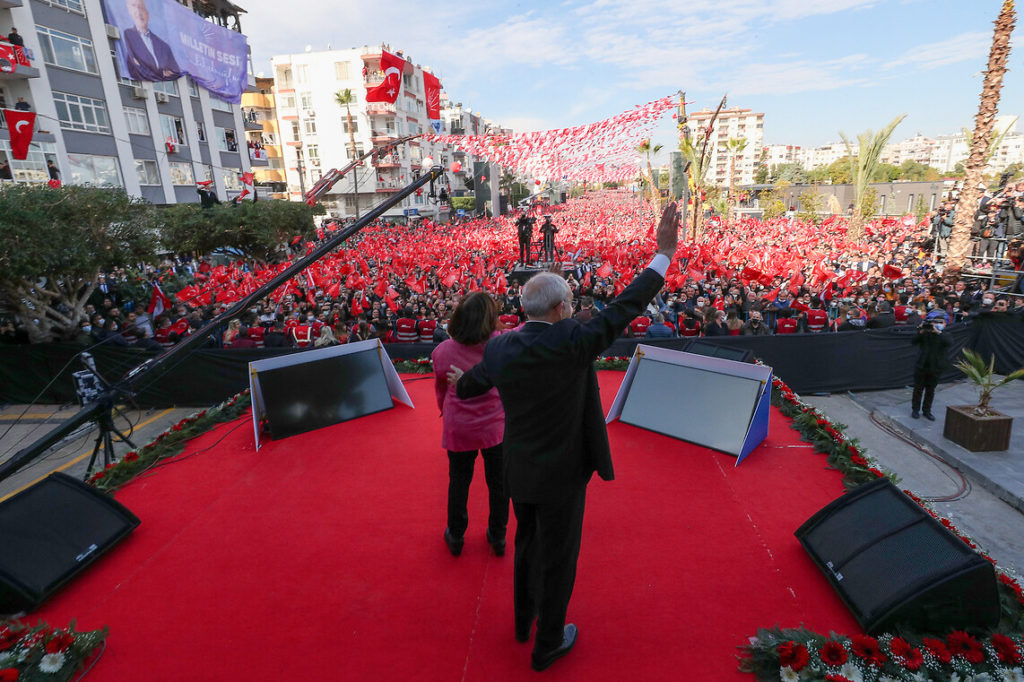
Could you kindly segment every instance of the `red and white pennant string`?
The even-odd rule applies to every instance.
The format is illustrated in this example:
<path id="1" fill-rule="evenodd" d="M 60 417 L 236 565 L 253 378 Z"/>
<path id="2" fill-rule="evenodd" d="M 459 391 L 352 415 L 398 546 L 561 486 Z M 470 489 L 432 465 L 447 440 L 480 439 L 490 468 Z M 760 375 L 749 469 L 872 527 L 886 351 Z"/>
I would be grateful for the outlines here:
<path id="1" fill-rule="evenodd" d="M 637 147 L 650 136 L 652 130 L 662 116 L 677 106 L 676 98 L 668 96 L 631 109 L 602 121 L 576 127 L 507 135 L 428 135 L 424 138 L 430 142 L 452 146 L 469 154 L 486 159 L 518 173 L 546 181 L 564 179 L 576 181 L 599 182 L 633 180 L 639 171 Z"/>

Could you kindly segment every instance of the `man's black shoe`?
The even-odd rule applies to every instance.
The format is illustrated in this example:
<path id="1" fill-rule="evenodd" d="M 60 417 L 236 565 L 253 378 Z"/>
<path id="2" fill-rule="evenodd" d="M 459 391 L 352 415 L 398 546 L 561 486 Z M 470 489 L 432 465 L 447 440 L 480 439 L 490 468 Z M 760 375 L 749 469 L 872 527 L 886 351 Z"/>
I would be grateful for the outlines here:
<path id="1" fill-rule="evenodd" d="M 446 528 L 444 534 L 444 539 L 452 555 L 458 557 L 463 549 L 464 541 L 461 537 L 457 539 L 453 536 L 448 528 Z"/>
<path id="2" fill-rule="evenodd" d="M 505 538 L 502 538 L 495 540 L 491 533 L 490 529 L 487 529 L 486 534 L 487 541 L 491 546 L 496 556 L 500 557 L 504 556 L 506 548 L 506 542 Z"/>
<path id="3" fill-rule="evenodd" d="M 931 421 L 935 421 L 935 416 L 930 412 L 924 412 L 924 417 L 929 420 Z"/>
<path id="4" fill-rule="evenodd" d="M 561 645 L 557 648 L 547 653 L 538 656 L 536 652 L 533 654 L 531 663 L 532 667 L 535 671 L 543 671 L 559 658 L 567 654 L 573 647 L 576 641 L 577 635 L 577 627 L 573 624 L 567 624 L 564 628 L 563 639 Z"/>
<path id="5" fill-rule="evenodd" d="M 918 419 L 920 418 L 920 414 L 917 410 L 913 410 L 911 415 L 913 419 Z"/>

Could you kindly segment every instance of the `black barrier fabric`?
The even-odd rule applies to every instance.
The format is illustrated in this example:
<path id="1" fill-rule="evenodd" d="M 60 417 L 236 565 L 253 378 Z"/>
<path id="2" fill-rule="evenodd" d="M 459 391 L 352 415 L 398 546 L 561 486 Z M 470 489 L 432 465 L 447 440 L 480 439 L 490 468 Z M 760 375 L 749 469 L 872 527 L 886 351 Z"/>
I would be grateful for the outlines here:
<path id="1" fill-rule="evenodd" d="M 917 349 L 910 343 L 917 330 L 889 329 L 834 333 L 700 338 L 701 342 L 749 349 L 798 393 L 830 393 L 851 390 L 888 389 L 911 385 Z M 147 407 L 186 406 L 211 406 L 248 387 L 247 363 L 261 358 L 302 351 L 293 349 L 207 349 L 197 349 L 154 377 L 147 377 L 145 385 L 136 386 L 138 405 Z M 83 348 L 66 344 L 0 345 L 0 402 L 62 404 L 76 401 L 71 374 L 84 368 L 75 356 Z M 1003 313 L 980 316 L 965 324 L 950 325 L 943 333 L 951 343 L 950 360 L 956 359 L 965 347 L 996 358 L 996 370 L 1003 375 L 1024 366 L 1024 315 Z M 108 380 L 115 380 L 156 353 L 132 349 L 100 346 L 92 350 L 98 369 Z M 682 350 L 694 339 L 619 339 L 606 351 L 605 356 L 631 356 L 637 342 Z M 434 344 L 388 344 L 385 349 L 393 360 L 429 357 Z M 943 376 L 945 382 L 961 375 L 952 369 Z"/>

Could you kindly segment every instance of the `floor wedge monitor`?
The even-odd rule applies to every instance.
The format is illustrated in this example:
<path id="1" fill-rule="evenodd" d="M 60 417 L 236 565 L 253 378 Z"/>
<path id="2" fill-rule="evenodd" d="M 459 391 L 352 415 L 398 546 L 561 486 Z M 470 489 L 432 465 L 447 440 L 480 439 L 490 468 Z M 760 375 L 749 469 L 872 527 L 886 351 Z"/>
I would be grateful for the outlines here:
<path id="1" fill-rule="evenodd" d="M 866 631 L 872 634 L 887 631 L 895 625 L 907 625 L 921 632 L 994 626 L 999 618 L 999 605 L 995 573 L 992 564 L 970 548 L 884 477 L 858 487 L 827 505 L 800 526 L 795 535 Z"/>
<path id="2" fill-rule="evenodd" d="M 0 503 L 0 616 L 31 611 L 139 526 L 139 518 L 110 496 L 106 495 L 70 476 L 58 472 Z"/>

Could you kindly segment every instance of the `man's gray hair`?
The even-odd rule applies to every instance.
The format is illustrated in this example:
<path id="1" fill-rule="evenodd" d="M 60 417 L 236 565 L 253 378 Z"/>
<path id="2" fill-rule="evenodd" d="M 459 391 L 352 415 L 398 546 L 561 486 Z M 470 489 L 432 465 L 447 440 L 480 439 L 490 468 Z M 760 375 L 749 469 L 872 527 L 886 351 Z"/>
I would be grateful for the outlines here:
<path id="1" fill-rule="evenodd" d="M 541 272 L 528 280 L 522 291 L 521 298 L 522 309 L 529 318 L 537 318 L 546 316 L 559 302 L 568 300 L 571 293 L 567 284 L 563 278 L 553 273 Z"/>

